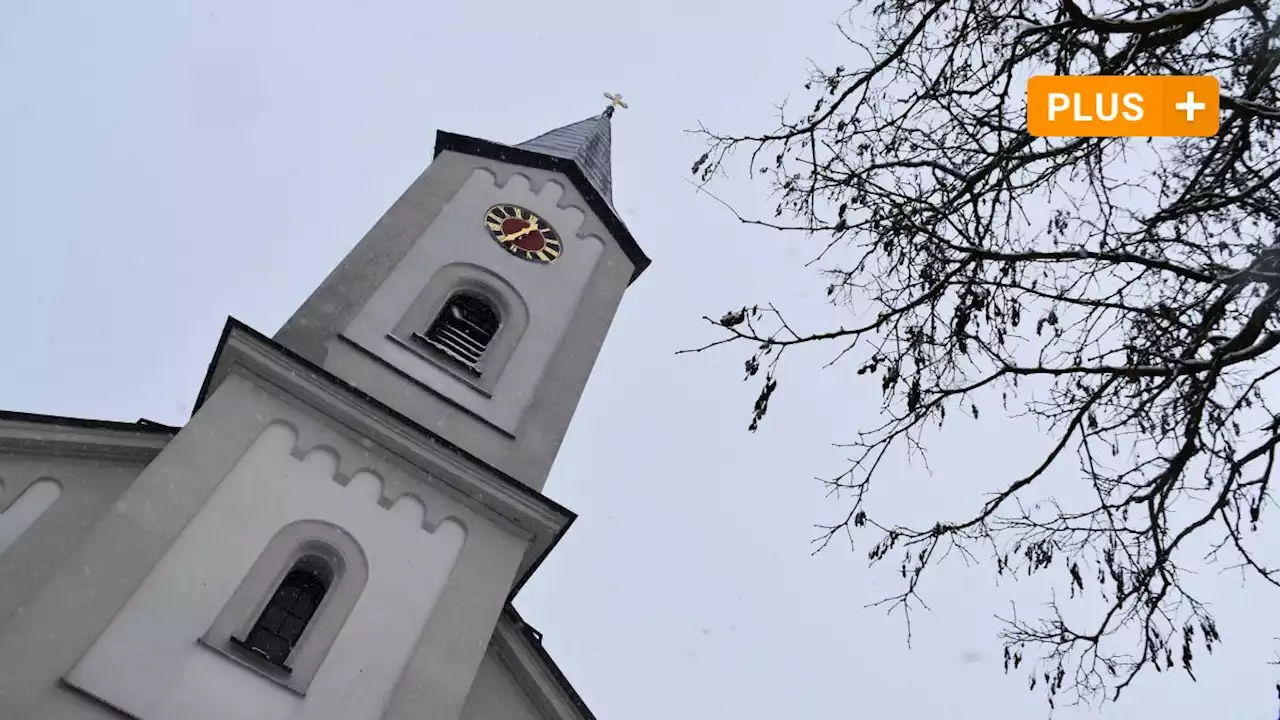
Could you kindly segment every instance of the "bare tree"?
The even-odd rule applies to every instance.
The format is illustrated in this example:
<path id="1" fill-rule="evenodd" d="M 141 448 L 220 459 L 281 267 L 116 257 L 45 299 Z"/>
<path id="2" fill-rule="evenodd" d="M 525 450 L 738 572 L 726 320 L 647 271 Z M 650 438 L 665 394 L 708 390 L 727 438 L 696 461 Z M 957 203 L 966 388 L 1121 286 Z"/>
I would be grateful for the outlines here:
<path id="1" fill-rule="evenodd" d="M 1280 21 L 1268 0 L 1203 0 L 1197 4 L 1126 0 L 1083 6 L 1072 0 L 881 0 L 853 9 L 838 25 L 858 63 L 813 71 L 805 87 L 812 109 L 795 117 L 782 106 L 776 130 L 758 135 L 728 135 L 701 128 L 710 148 L 692 167 L 703 188 L 732 171 L 768 179 L 779 200 L 771 220 L 738 214 L 740 220 L 810 237 L 832 302 L 847 309 L 849 325 L 809 333 L 771 304 L 734 310 L 711 322 L 723 336 L 687 353 L 738 343 L 747 352 L 746 375 L 762 384 L 749 427 L 763 419 L 789 347 L 823 343 L 883 393 L 883 423 L 851 437 L 852 462 L 826 482 L 843 503 L 839 522 L 822 527 L 819 548 L 840 535 L 868 543 L 871 563 L 892 562 L 903 578 L 901 592 L 885 602 L 908 613 L 916 605 L 923 576 L 948 557 L 985 560 L 1001 575 L 1047 572 L 1064 586 L 1046 612 L 1008 620 L 1002 633 L 1006 670 L 1020 666 L 1053 703 L 1117 697 L 1144 669 L 1193 671 L 1193 655 L 1220 642 L 1216 621 L 1187 584 L 1188 564 L 1241 568 L 1255 581 L 1280 586 L 1280 572 L 1265 565 L 1250 541 L 1269 504 L 1280 427 L 1267 384 L 1279 370 L 1280 240 L 1277 64 Z M 1038 139 L 1027 135 L 1023 92 L 1034 74 L 1212 74 L 1221 80 L 1222 130 L 1210 139 Z M 1025 418 L 1052 433 L 1052 449 L 1032 467 L 1002 476 L 993 468 L 953 471 L 992 482 L 972 514 L 909 528 L 877 513 L 873 497 L 889 454 L 920 452 L 960 414 L 978 419 L 981 410 Z M 1067 472 L 1075 487 L 1041 487 L 1048 476 Z M 1091 600 L 1067 608 L 1066 594 Z"/>

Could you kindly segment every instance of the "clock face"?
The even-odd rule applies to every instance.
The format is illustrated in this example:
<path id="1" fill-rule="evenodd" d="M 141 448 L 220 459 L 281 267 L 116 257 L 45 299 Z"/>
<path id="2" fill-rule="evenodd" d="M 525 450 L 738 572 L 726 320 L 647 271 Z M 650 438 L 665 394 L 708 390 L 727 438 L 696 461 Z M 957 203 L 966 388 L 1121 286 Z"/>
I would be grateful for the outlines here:
<path id="1" fill-rule="evenodd" d="M 501 204 L 489 209 L 485 216 L 485 225 L 494 239 L 514 255 L 530 261 L 546 264 L 554 261 L 562 252 L 561 240 L 558 234 L 547 222 L 528 210 L 515 205 Z"/>

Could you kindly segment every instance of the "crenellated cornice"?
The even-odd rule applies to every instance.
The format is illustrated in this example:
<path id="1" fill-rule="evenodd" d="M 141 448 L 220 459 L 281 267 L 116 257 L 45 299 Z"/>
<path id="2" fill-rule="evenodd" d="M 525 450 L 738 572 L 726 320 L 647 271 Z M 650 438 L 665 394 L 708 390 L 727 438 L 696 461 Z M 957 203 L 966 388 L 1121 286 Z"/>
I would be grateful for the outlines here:
<path id="1" fill-rule="evenodd" d="M 514 595 L 575 519 L 574 513 L 522 483 L 497 470 L 235 319 L 229 319 L 198 400 L 196 408 L 231 374 L 242 375 L 283 395 L 348 428 L 356 436 L 374 443 L 420 472 L 419 477 L 448 493 L 471 508 L 531 542 L 510 595 Z"/>

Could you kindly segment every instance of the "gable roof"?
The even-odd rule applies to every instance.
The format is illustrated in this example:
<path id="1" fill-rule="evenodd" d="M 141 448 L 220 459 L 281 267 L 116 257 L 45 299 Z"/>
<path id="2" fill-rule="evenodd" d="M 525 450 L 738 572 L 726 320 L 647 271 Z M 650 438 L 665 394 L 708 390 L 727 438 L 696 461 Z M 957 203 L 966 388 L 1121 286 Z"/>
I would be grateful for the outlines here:
<path id="1" fill-rule="evenodd" d="M 0 453 L 21 453 L 32 452 L 74 457 L 113 458 L 123 460 L 149 462 L 180 429 L 145 420 L 133 423 L 65 417 L 10 411 L 0 411 Z"/>
<path id="2" fill-rule="evenodd" d="M 130 432 L 147 432 L 175 435 L 180 428 L 165 425 L 143 418 L 133 423 L 117 421 L 69 417 L 16 411 L 0 410 L 0 421 L 12 421 L 93 429 L 112 430 Z"/>

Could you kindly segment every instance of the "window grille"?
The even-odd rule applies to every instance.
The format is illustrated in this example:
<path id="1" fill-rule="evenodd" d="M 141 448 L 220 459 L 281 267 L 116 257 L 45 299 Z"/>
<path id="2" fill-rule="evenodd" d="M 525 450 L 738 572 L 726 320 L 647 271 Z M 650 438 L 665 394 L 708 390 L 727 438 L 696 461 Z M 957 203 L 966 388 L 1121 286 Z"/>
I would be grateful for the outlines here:
<path id="1" fill-rule="evenodd" d="M 486 349 L 497 333 L 500 323 L 500 316 L 488 301 L 472 293 L 457 293 L 450 298 L 424 335 L 418 334 L 419 339 L 444 353 L 451 359 L 470 371 L 478 373 L 480 361 Z"/>
<path id="2" fill-rule="evenodd" d="M 276 666 L 283 667 L 326 594 L 331 576 L 326 562 L 317 557 L 309 556 L 299 561 L 286 575 L 264 608 L 259 618 L 240 645 Z"/>

